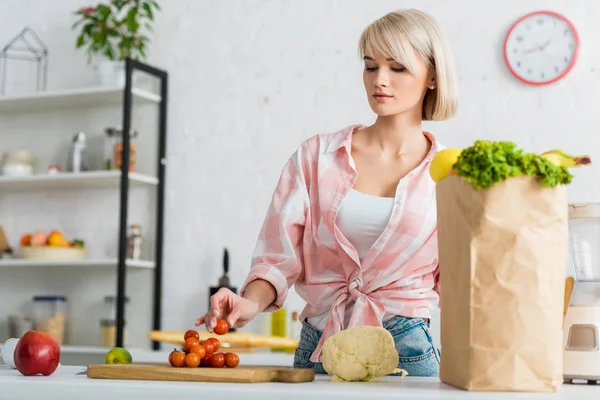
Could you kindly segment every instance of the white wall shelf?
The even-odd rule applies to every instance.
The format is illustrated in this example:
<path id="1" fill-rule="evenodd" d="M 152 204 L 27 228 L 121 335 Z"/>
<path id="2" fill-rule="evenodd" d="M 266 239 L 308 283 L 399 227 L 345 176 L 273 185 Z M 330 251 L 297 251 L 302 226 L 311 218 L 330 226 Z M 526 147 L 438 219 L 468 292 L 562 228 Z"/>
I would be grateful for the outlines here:
<path id="1" fill-rule="evenodd" d="M 127 175 L 130 188 L 150 189 L 156 196 L 156 211 L 145 213 L 131 205 L 130 195 L 138 197 L 146 193 L 123 192 L 120 184 L 124 175 L 120 170 L 49 174 L 42 170 L 36 175 L 21 177 L 0 176 L 0 196 L 15 191 L 0 200 L 17 205 L 18 195 L 43 194 L 48 191 L 68 189 L 80 192 L 85 199 L 87 189 L 108 189 L 113 191 L 110 195 L 118 195 L 119 213 L 112 213 L 118 221 L 115 233 L 104 233 L 103 237 L 116 238 L 118 250 L 128 238 L 127 227 L 130 219 L 148 218 L 154 225 L 153 243 L 149 243 L 154 253 L 153 261 L 124 259 L 125 255 L 119 252 L 105 256 L 100 252 L 98 256 L 92 251 L 86 259 L 61 261 L 22 259 L 17 251 L 13 259 L 0 259 L 0 272 L 33 274 L 30 280 L 22 281 L 22 287 L 15 286 L 16 294 L 23 295 L 22 291 L 41 291 L 55 283 L 36 280 L 34 275 L 43 272 L 57 281 L 72 271 L 98 273 L 96 282 L 60 281 L 64 294 L 82 295 L 79 290 L 91 290 L 95 295 L 114 292 L 113 276 L 115 276 L 117 305 L 123 305 L 126 298 L 125 278 L 128 270 L 144 271 L 139 278 L 151 294 L 151 299 L 131 301 L 138 307 L 152 307 L 152 313 L 130 312 L 135 320 L 128 334 L 129 340 L 142 346 L 147 344 L 147 329 L 161 329 L 161 283 L 163 268 L 163 244 L 165 196 L 166 157 L 168 96 L 168 72 L 128 57 L 125 61 L 125 85 L 84 87 L 64 89 L 59 88 L 36 92 L 0 95 L 0 124 L 3 128 L 6 119 L 9 138 L 14 144 L 39 154 L 38 165 L 60 164 L 64 156 L 67 132 L 86 131 L 99 133 L 105 125 L 120 126 L 129 134 L 130 129 L 150 132 L 150 124 L 157 124 L 156 145 L 151 143 L 153 134 L 145 135 L 137 141 L 136 162 L 139 172 L 131 172 Z M 69 319 L 70 333 L 72 343 L 84 343 L 95 334 L 96 321 L 91 322 L 89 313 L 73 301 Z M 125 307 L 117 306 L 116 346 L 123 346 L 124 322 L 129 319 L 125 314 Z M 11 221 L 22 216 L 3 206 L 1 215 L 13 232 L 21 229 Z M 60 207 L 40 211 L 41 216 L 61 219 L 61 213 L 71 209 L 61 203 Z M 10 295 L 2 297 L 1 315 L 11 312 L 18 300 L 13 301 Z M 0 292 L 9 293 L 12 288 L 10 280 L 0 277 Z M 149 76 L 153 79 L 137 81 L 134 77 L 139 72 Z M 86 212 L 78 222 L 85 224 L 89 222 L 83 219 L 97 216 Z M 19 133 L 19 129 L 38 136 L 30 139 Z M 96 230 L 107 231 L 112 221 L 108 221 Z M 132 288 L 131 296 L 143 296 L 143 291 Z M 93 153 L 98 153 L 100 140 L 92 144 Z M 142 106 L 141 116 L 133 117 L 138 106 Z M 153 340 L 152 348 L 158 351 L 160 343 Z M 125 158 L 123 168 L 127 169 L 131 158 Z M 57 195 L 50 200 L 61 202 Z M 76 285 L 72 293 L 67 286 Z M 83 199 L 76 207 L 84 207 Z M 157 119 L 148 116 L 157 112 Z M 131 84 L 132 88 L 129 92 L 124 89 Z M 102 135 L 96 135 L 96 139 L 104 139 Z M 92 205 L 100 205 L 100 199 Z"/>
<path id="2" fill-rule="evenodd" d="M 5 114 L 10 113 L 43 111 L 113 105 L 121 105 L 123 100 L 124 87 L 87 87 L 75 89 L 42 91 L 23 95 L 7 96 L 0 96 L 0 112 Z M 161 96 L 141 89 L 132 88 L 132 101 L 135 104 L 158 103 L 161 101 Z"/>
<path id="3" fill-rule="evenodd" d="M 55 175 L 45 174 L 40 174 L 21 177 L 12 177 L 0 176 L 0 190 L 19 189 L 35 189 L 58 188 L 62 189 L 71 188 L 87 188 L 118 187 L 121 177 L 120 169 L 111 171 L 93 171 L 77 173 L 60 173 Z M 129 172 L 130 186 L 156 186 L 159 180 L 155 177 L 134 172 Z"/>
<path id="4" fill-rule="evenodd" d="M 0 267 L 81 267 L 90 268 L 105 267 L 116 268 L 118 262 L 117 258 L 88 259 L 76 260 L 67 260 L 63 261 L 55 260 L 35 260 L 14 258 L 12 259 L 0 259 Z M 126 259 L 126 266 L 130 268 L 151 269 L 155 268 L 155 263 L 153 261 L 143 260 L 138 260 Z"/>

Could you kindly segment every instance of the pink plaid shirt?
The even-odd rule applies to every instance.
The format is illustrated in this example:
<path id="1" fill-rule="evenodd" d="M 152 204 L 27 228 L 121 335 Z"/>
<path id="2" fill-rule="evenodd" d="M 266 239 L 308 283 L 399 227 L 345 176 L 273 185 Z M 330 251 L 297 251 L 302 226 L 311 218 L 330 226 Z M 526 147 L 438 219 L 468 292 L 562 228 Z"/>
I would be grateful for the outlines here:
<path id="1" fill-rule="evenodd" d="M 276 300 L 264 311 L 274 311 L 283 306 L 289 288 L 294 285 L 297 292 L 307 303 L 300 318 L 310 317 L 329 312 L 324 332 L 316 350 L 311 357 L 312 362 L 321 361 L 321 349 L 324 341 L 334 333 L 343 330 L 347 301 L 355 301 L 348 327 L 365 325 L 380 326 L 385 313 L 410 317 L 431 318 L 430 310 L 438 305 L 438 259 L 435 184 L 429 174 L 429 165 L 434 155 L 442 148 L 433 135 L 423 132 L 432 142 L 431 151 L 420 165 L 398 182 L 392 214 L 386 228 L 361 262 L 355 249 L 336 226 L 336 216 L 346 194 L 352 187 L 357 177 L 350 151 L 352 134 L 357 129 L 363 129 L 364 125 L 353 125 L 335 133 L 316 135 L 303 142 L 286 164 L 277 185 L 255 248 L 251 269 L 241 292 L 254 279 L 264 279 L 273 285 L 277 293 Z"/>

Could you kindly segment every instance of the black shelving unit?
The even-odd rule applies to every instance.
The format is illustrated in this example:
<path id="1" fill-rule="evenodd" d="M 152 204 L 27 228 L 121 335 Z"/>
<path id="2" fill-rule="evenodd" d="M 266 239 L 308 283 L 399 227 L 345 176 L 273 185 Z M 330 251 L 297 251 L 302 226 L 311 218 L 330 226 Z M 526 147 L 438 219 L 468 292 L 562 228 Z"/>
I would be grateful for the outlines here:
<path id="1" fill-rule="evenodd" d="M 149 65 L 127 57 L 125 61 L 125 69 L 126 77 L 123 98 L 122 113 L 123 144 L 121 170 L 119 233 L 119 240 L 117 273 L 116 346 L 123 347 L 123 341 L 125 309 L 127 235 L 128 202 L 129 190 L 129 153 L 132 105 L 132 78 L 135 70 L 144 72 L 160 80 L 160 93 L 161 99 L 159 104 L 158 127 L 157 171 L 158 175 L 155 236 L 155 261 L 153 295 L 153 330 L 161 330 L 162 292 L 163 244 L 165 173 L 166 165 L 166 151 L 168 88 L 168 73 Z M 152 341 L 152 350 L 159 350 L 160 342 Z"/>

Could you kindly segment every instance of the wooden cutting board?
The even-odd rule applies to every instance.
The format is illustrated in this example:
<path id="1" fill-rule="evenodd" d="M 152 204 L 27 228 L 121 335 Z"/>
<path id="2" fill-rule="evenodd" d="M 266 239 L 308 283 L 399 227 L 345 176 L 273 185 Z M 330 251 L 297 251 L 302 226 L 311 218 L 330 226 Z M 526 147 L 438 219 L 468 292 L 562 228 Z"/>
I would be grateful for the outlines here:
<path id="1" fill-rule="evenodd" d="M 313 381 L 315 374 L 313 369 L 297 369 L 289 367 L 273 366 L 239 366 L 235 368 L 208 368 L 204 367 L 194 368 L 176 368 L 167 364 L 134 363 L 130 364 L 99 364 L 89 365 L 87 369 L 87 378 L 102 379 L 139 380 L 174 381 L 251 383 L 268 382 L 300 383 Z"/>

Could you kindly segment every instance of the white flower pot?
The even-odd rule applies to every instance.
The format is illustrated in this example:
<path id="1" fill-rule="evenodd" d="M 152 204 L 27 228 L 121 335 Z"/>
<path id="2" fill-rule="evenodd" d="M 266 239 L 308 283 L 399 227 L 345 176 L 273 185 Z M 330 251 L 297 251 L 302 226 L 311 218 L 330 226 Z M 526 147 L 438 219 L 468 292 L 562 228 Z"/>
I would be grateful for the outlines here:
<path id="1" fill-rule="evenodd" d="M 125 61 L 100 60 L 95 66 L 95 70 L 97 79 L 99 85 L 108 87 L 123 86 L 125 85 Z"/>

